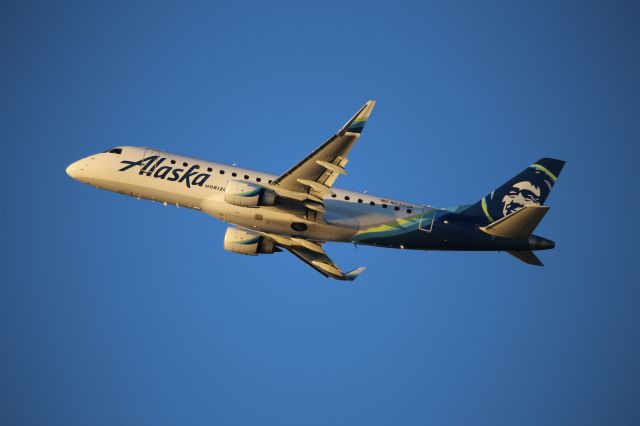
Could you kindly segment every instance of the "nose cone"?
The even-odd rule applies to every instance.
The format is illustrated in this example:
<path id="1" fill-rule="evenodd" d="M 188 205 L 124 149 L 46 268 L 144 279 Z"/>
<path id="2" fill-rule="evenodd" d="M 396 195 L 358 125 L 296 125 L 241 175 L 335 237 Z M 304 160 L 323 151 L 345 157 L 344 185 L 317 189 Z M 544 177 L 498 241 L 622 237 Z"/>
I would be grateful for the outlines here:
<path id="1" fill-rule="evenodd" d="M 66 172 L 71 178 L 76 179 L 78 175 L 79 168 L 78 167 L 77 162 L 73 163 L 66 168 Z"/>
<path id="2" fill-rule="evenodd" d="M 69 165 L 66 169 L 66 173 L 72 178 L 76 180 L 82 180 L 81 178 L 85 176 L 86 174 L 85 170 L 88 165 L 86 159 L 81 159 Z"/>

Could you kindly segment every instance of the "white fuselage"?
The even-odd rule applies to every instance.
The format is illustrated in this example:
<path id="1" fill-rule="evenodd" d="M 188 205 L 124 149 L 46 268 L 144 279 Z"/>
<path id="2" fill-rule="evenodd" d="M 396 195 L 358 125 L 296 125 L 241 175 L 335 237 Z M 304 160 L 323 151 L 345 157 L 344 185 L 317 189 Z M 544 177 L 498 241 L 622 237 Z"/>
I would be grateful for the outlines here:
<path id="1" fill-rule="evenodd" d="M 320 214 L 306 209 L 302 203 L 279 198 L 274 206 L 244 207 L 236 206 L 225 201 L 225 192 L 229 180 L 246 181 L 269 188 L 277 176 L 271 174 L 174 154 L 149 148 L 131 147 L 119 147 L 120 153 L 106 152 L 89 156 L 74 163 L 67 168 L 67 173 L 73 178 L 99 188 L 142 199 L 147 199 L 172 205 L 200 210 L 220 220 L 246 228 L 283 235 L 295 235 L 314 240 L 349 242 L 360 231 L 393 221 L 405 219 L 420 213 L 422 207 L 417 204 L 388 199 L 379 196 L 334 188 L 334 195 L 324 198 L 325 214 Z M 294 223 L 305 224 L 305 231 L 291 229 Z"/>

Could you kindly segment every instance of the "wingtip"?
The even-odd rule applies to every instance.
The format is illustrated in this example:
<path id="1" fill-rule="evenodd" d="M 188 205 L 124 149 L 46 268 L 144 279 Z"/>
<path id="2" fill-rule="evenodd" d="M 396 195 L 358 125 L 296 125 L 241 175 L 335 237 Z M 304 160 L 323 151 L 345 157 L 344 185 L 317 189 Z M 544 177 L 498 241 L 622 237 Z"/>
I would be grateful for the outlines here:
<path id="1" fill-rule="evenodd" d="M 360 114 L 361 116 L 365 116 L 366 118 L 364 119 L 368 119 L 372 111 L 372 110 L 376 104 L 376 100 L 371 100 L 367 101 L 365 105 L 364 105 Z"/>
<path id="2" fill-rule="evenodd" d="M 344 274 L 344 275 L 349 281 L 353 281 L 364 272 L 367 268 L 368 267 L 360 267 L 358 268 L 353 270 Z"/>
<path id="3" fill-rule="evenodd" d="M 376 100 L 369 100 L 343 127 L 340 132 L 347 132 L 360 134 L 362 131 L 376 103 Z"/>

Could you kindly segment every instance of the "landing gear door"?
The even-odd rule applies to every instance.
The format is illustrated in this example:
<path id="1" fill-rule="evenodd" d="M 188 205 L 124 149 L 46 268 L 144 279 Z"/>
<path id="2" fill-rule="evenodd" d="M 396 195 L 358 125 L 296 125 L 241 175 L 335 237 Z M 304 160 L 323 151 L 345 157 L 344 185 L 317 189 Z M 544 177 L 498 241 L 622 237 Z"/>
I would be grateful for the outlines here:
<path id="1" fill-rule="evenodd" d="M 433 228 L 434 223 L 436 214 L 436 209 L 428 206 L 423 206 L 419 224 L 419 229 L 426 232 L 431 232 Z"/>

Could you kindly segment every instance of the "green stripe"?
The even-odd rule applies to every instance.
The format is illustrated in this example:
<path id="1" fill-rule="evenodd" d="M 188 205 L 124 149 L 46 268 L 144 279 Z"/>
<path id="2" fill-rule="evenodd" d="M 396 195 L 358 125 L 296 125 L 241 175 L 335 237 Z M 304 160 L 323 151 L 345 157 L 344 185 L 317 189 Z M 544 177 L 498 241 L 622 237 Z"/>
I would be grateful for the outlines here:
<path id="1" fill-rule="evenodd" d="M 530 167 L 534 168 L 543 172 L 546 174 L 555 182 L 557 178 L 553 173 L 543 166 L 536 163 L 537 164 L 532 164 Z"/>

